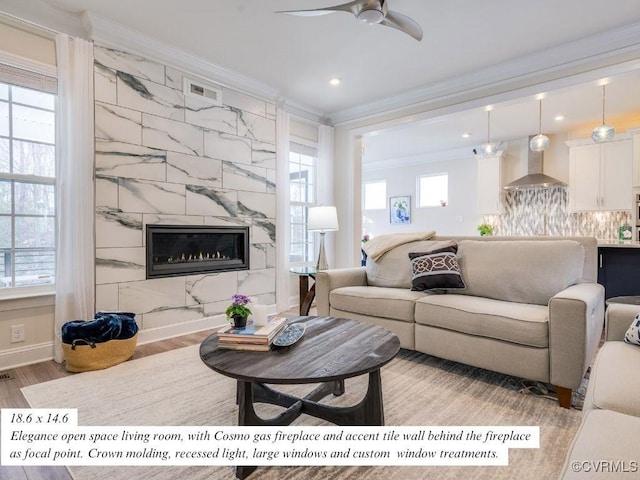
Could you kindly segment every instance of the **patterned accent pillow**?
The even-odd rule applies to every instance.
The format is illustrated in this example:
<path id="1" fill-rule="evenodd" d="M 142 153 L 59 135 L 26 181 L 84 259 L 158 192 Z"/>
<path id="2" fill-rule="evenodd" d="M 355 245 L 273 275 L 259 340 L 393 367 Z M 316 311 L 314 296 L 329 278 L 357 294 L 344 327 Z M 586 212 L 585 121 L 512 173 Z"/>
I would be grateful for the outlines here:
<path id="1" fill-rule="evenodd" d="M 462 277 L 456 257 L 457 249 L 457 244 L 427 252 L 409 253 L 412 270 L 412 291 L 422 291 L 438 289 L 461 289 L 466 287 Z"/>
<path id="2" fill-rule="evenodd" d="M 637 314 L 630 326 L 625 335 L 624 340 L 627 343 L 636 345 L 640 345 L 640 314 Z"/>

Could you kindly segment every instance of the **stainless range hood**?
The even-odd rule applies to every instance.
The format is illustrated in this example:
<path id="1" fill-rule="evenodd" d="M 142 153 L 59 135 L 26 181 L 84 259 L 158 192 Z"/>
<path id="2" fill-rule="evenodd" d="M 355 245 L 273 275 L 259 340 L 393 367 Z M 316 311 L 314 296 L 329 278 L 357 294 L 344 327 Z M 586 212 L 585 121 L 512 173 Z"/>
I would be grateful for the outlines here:
<path id="1" fill-rule="evenodd" d="M 502 188 L 506 190 L 513 190 L 535 188 L 566 187 L 566 183 L 544 174 L 543 172 L 544 152 L 535 152 L 530 149 L 527 143 L 528 157 L 528 162 L 527 175 L 526 175 L 511 182 Z M 532 137 L 528 138 L 530 142 Z"/>

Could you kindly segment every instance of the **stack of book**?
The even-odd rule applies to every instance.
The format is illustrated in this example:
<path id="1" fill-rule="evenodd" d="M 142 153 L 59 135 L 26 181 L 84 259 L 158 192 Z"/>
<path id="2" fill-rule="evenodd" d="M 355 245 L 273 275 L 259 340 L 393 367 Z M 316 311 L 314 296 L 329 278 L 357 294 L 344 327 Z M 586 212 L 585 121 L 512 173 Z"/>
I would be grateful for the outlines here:
<path id="1" fill-rule="evenodd" d="M 238 350 L 261 351 L 266 351 L 270 350 L 272 342 L 285 327 L 287 322 L 287 318 L 271 318 L 265 326 L 256 327 L 253 322 L 249 322 L 245 328 L 235 328 L 232 326 L 225 327 L 218 331 L 218 348 L 223 349 Z"/>

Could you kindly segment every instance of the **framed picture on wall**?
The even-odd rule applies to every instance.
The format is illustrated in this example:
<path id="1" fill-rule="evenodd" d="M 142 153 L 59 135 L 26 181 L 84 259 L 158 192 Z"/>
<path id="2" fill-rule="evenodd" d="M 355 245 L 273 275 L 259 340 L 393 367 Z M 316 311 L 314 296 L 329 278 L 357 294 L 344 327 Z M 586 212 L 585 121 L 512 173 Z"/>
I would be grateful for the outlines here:
<path id="1" fill-rule="evenodd" d="M 410 223 L 410 219 L 411 197 L 407 195 L 408 196 L 397 196 L 389 198 L 389 220 L 391 224 L 406 224 Z"/>

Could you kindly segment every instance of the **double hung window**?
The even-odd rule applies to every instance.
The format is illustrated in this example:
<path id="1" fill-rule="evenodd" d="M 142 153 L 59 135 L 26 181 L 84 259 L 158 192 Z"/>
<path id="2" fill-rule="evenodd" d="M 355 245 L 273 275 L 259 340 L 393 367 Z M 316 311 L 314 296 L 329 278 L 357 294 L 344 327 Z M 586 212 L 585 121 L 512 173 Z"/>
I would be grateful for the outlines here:
<path id="1" fill-rule="evenodd" d="M 0 289 L 50 284 L 54 283 L 55 263 L 56 214 L 55 209 L 55 108 L 56 104 L 55 79 L 47 78 L 41 79 L 39 75 L 0 65 Z"/>

